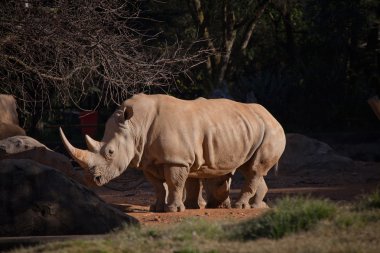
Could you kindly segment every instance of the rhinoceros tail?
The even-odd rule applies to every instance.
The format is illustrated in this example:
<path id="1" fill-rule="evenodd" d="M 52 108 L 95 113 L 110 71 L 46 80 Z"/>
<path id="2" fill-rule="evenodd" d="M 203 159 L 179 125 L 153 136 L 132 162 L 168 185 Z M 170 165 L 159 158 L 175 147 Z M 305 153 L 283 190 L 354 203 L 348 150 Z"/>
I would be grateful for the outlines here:
<path id="1" fill-rule="evenodd" d="M 273 168 L 275 171 L 275 176 L 278 176 L 278 161 L 273 167 Z"/>

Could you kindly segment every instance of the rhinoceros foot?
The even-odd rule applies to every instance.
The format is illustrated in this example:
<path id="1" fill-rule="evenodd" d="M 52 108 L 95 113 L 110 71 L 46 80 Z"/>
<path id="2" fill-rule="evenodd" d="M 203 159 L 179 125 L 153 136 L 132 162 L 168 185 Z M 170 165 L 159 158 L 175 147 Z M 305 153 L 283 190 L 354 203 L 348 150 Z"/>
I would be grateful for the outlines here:
<path id="1" fill-rule="evenodd" d="M 168 205 L 165 206 L 165 212 L 181 212 L 185 210 L 185 205 L 182 203 L 178 204 L 174 204 Z"/>
<path id="2" fill-rule="evenodd" d="M 252 204 L 252 206 L 250 207 L 255 208 L 269 208 L 269 207 L 264 201 L 260 201 L 262 202 Z"/>
<path id="3" fill-rule="evenodd" d="M 250 209 L 251 207 L 252 206 L 248 203 L 250 202 L 247 202 L 237 201 L 234 205 L 235 208 L 240 209 Z"/>

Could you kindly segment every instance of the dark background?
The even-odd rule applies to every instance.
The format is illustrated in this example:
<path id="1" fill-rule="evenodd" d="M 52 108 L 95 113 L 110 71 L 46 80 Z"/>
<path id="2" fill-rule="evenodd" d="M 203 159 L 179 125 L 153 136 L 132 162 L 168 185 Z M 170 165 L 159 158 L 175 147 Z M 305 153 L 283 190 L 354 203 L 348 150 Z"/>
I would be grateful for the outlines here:
<path id="1" fill-rule="evenodd" d="M 209 98 L 226 97 L 243 102 L 257 102 L 264 105 L 281 123 L 287 132 L 324 133 L 325 132 L 379 133 L 380 122 L 372 111 L 366 100 L 380 94 L 380 3 L 376 0 L 333 0 L 238 1 L 173 0 L 173 1 L 129 1 L 128 10 L 138 10 L 138 17 L 125 20 L 120 16 L 118 22 L 127 22 L 129 27 L 143 34 L 143 43 L 146 47 L 163 48 L 176 42 L 187 46 L 195 41 L 199 41 L 188 51 L 191 55 L 205 49 L 210 53 L 197 60 L 209 62 L 198 65 L 183 74 L 176 75 L 168 86 L 130 87 L 123 99 L 142 91 L 147 93 L 168 93 L 180 98 L 191 99 L 201 96 Z M 0 61 L 1 92 L 15 94 L 21 110 L 22 123 L 31 135 L 45 135 L 51 130 L 55 134 L 57 124 L 79 125 L 78 114 L 81 110 L 77 107 L 92 109 L 99 102 L 100 82 L 106 82 L 95 76 L 76 106 L 69 99 L 63 102 L 60 99 L 65 92 L 49 85 L 49 79 L 45 83 L 49 99 L 42 97 L 38 90 L 44 78 L 33 73 L 29 79 L 20 78 L 21 74 L 17 72 L 11 74 L 4 58 Z M 17 32 L 17 29 L 9 29 L 10 17 L 20 16 L 20 20 L 28 16 L 47 17 L 47 15 L 60 15 L 65 8 L 69 8 L 71 1 L 30 1 L 32 8 L 29 8 L 27 14 L 20 12 L 19 1 L 9 1 L 2 10 L 0 41 Z M 115 103 L 100 104 L 96 109 L 98 111 L 100 127 L 116 107 Z M 0 54 L 21 55 L 21 51 L 0 44 Z M 82 1 L 89 11 L 94 5 L 104 6 L 107 2 L 120 3 L 125 1 L 96 1 L 90 6 L 88 1 Z M 108 15 L 101 7 L 94 7 L 94 12 Z M 101 24 L 104 27 L 118 27 L 112 22 Z M 250 28 L 253 24 L 248 42 L 243 46 Z M 23 92 L 26 93 L 31 100 L 26 104 Z M 43 34 L 32 35 L 37 38 L 44 38 Z M 47 18 L 45 25 L 55 20 Z M 25 38 L 23 44 L 33 43 Z M 97 138 L 102 136 L 101 126 Z M 73 91 L 73 96 L 78 96 L 78 91 Z M 73 129 L 73 135 L 81 133 Z M 18 85 L 24 89 L 11 88 Z M 70 23 L 70 20 L 64 20 L 62 23 Z M 72 81 L 80 83 L 80 79 Z M 14 83 L 14 86 L 5 83 Z"/>

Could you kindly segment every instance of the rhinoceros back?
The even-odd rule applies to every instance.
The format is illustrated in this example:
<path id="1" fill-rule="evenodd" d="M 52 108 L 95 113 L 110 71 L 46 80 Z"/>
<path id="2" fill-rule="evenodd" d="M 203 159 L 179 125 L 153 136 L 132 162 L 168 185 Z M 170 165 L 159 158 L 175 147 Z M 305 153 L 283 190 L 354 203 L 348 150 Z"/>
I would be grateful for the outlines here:
<path id="1" fill-rule="evenodd" d="M 253 104 L 244 104 L 224 99 L 216 99 L 208 100 L 204 99 L 189 101 L 181 100 L 166 96 L 156 96 L 156 112 L 147 136 L 145 160 L 156 165 L 163 164 L 172 164 L 190 168 L 190 176 L 197 177 L 210 177 L 227 174 L 239 167 L 251 159 L 264 140 L 268 127 L 276 128 L 281 127 L 275 120 L 263 107 Z"/>

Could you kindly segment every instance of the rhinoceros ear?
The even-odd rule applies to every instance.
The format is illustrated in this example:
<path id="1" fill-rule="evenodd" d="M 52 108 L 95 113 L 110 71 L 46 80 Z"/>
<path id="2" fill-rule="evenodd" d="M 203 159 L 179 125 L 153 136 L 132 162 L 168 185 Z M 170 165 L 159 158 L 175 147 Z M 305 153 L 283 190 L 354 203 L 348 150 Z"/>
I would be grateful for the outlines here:
<path id="1" fill-rule="evenodd" d="M 129 120 L 133 115 L 133 110 L 132 106 L 126 106 L 124 113 L 124 120 Z"/>

